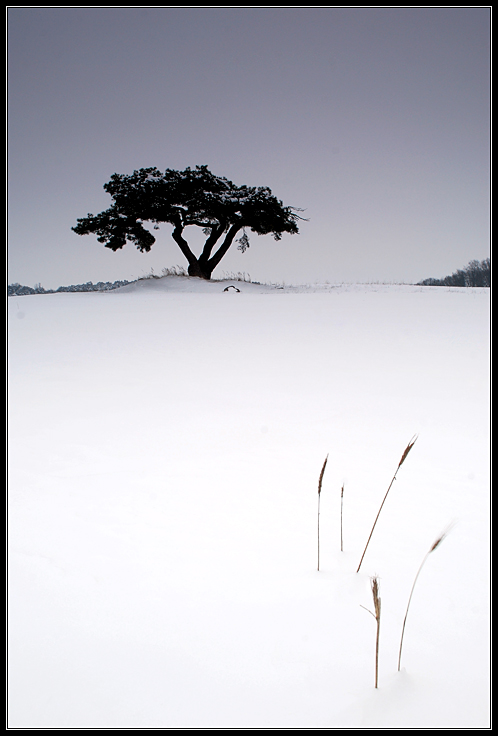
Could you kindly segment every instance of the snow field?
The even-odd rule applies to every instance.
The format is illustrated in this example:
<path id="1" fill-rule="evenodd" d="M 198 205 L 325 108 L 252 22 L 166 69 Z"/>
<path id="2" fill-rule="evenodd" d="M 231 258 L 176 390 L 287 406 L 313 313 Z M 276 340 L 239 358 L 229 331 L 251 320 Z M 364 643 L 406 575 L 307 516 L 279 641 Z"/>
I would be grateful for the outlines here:
<path id="1" fill-rule="evenodd" d="M 471 728 L 489 725 L 489 290 L 398 286 L 352 286 L 278 289 L 237 282 L 240 293 L 223 293 L 224 283 L 175 278 L 145 281 L 108 293 L 57 294 L 9 298 L 9 726 L 20 728 Z M 378 574 L 382 602 L 379 689 L 374 689 L 375 621 L 361 606 L 373 609 L 369 576 Z M 415 574 L 427 550 L 446 526 L 454 521 L 454 529 L 425 563 L 413 596 L 403 644 L 402 672 L 396 670 L 402 623 Z M 359 574 L 355 572 L 376 514 L 405 447 L 415 433 L 419 438 L 402 467 L 383 508 Z M 323 481 L 320 522 L 320 573 L 316 571 L 317 483 L 325 454 L 330 453 Z M 340 488 L 344 482 L 344 553 L 340 552 Z"/>

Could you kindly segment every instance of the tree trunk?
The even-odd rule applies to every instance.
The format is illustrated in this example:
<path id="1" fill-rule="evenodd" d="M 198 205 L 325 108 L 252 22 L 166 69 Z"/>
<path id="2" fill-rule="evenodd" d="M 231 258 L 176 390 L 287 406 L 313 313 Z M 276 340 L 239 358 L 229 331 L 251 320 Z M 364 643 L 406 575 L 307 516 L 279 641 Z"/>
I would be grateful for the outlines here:
<path id="1" fill-rule="evenodd" d="M 189 276 L 194 276 L 210 280 L 214 266 L 208 265 L 207 260 L 201 256 L 199 259 L 195 257 L 188 244 L 182 235 L 183 229 L 183 225 L 179 219 L 172 233 L 173 238 L 180 248 L 189 263 L 188 270 Z"/>
<path id="2" fill-rule="evenodd" d="M 206 264 L 202 264 L 197 260 L 189 264 L 188 271 L 188 275 L 191 276 L 202 278 L 207 280 L 211 280 L 212 269 Z"/>
<path id="3" fill-rule="evenodd" d="M 234 224 L 230 227 L 222 244 L 216 253 L 210 258 L 212 249 L 222 233 L 224 229 L 224 222 L 217 228 L 213 229 L 210 236 L 206 242 L 202 253 L 200 257 L 196 258 L 182 234 L 184 226 L 179 217 L 172 234 L 173 238 L 180 248 L 189 263 L 188 270 L 188 275 L 210 280 L 212 272 L 219 263 L 230 247 L 236 234 L 243 226 L 241 221 Z"/>

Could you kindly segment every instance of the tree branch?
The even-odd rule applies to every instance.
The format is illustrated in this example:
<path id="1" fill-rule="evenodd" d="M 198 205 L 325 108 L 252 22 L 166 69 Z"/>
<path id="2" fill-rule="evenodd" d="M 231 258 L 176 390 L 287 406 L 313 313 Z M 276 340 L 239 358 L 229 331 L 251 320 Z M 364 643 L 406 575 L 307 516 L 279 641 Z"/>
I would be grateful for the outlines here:
<path id="1" fill-rule="evenodd" d="M 197 259 L 191 250 L 186 240 L 182 237 L 183 227 L 180 216 L 176 219 L 175 217 L 175 226 L 172 235 L 173 238 L 180 248 L 183 254 L 186 258 L 189 264 L 189 265 L 197 264 Z"/>
<path id="2" fill-rule="evenodd" d="M 223 242 L 220 247 L 217 251 L 208 261 L 208 265 L 212 271 L 219 263 L 228 250 L 232 243 L 234 238 L 237 233 L 245 224 L 240 220 L 231 226 Z"/>
<path id="3" fill-rule="evenodd" d="M 199 259 L 201 261 L 207 263 L 211 255 L 213 249 L 219 239 L 225 230 L 226 226 L 226 222 L 224 221 L 215 226 L 212 227 L 211 232 L 206 241 L 201 255 Z"/>

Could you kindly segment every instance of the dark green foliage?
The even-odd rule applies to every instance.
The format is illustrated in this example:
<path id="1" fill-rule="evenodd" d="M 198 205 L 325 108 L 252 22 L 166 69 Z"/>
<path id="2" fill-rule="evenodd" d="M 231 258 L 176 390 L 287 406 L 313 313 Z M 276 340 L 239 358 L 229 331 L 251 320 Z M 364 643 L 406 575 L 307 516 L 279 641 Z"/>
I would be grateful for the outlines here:
<path id="1" fill-rule="evenodd" d="M 156 230 L 159 223 L 169 223 L 174 226 L 172 236 L 189 262 L 189 274 L 209 279 L 213 270 L 227 251 L 239 231 L 244 230 L 239 240 L 239 249 L 244 251 L 249 244 L 245 228 L 260 235 L 270 234 L 279 241 L 285 231 L 291 234 L 298 233 L 297 220 L 302 219 L 294 208 L 284 206 L 267 187 L 237 186 L 227 179 L 213 175 L 205 165 L 179 171 L 168 169 L 163 173 L 154 167 L 134 171 L 132 175 L 114 174 L 104 188 L 115 201 L 110 208 L 95 216 L 91 214 L 78 220 L 73 231 L 80 235 L 96 233 L 98 241 L 115 251 L 123 247 L 127 241 L 133 242 L 140 251 L 148 253 L 155 241 L 154 236 L 143 226 L 143 222 L 151 222 Z M 201 228 L 207 237 L 201 254 L 197 259 L 183 236 L 183 230 L 191 224 Z M 214 254 L 213 249 L 223 235 L 223 239 Z"/>
<path id="2" fill-rule="evenodd" d="M 473 260 L 462 270 L 458 270 L 451 275 L 441 279 L 429 278 L 418 283 L 418 285 L 433 286 L 448 286 L 471 287 L 490 287 L 491 283 L 491 270 L 490 257 L 480 262 L 477 260 Z"/>

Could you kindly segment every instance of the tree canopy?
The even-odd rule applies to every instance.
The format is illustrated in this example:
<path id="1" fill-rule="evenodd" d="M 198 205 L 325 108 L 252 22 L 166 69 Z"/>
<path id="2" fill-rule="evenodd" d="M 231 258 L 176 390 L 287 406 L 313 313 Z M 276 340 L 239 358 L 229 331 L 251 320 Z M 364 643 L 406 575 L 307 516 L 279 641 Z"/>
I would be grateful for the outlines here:
<path id="1" fill-rule="evenodd" d="M 260 235 L 270 234 L 279 241 L 283 233 L 298 234 L 297 220 L 305 219 L 296 214 L 301 210 L 284 206 L 267 187 L 238 186 L 224 177 L 214 176 L 205 165 L 179 171 L 168 169 L 163 173 L 154 167 L 137 170 L 131 175 L 114 174 L 103 188 L 115 200 L 109 208 L 98 215 L 88 214 L 86 218 L 78 219 L 73 231 L 80 235 L 96 233 L 98 241 L 114 251 L 122 248 L 127 241 L 133 242 L 140 251 L 148 253 L 155 241 L 153 234 L 143 226 L 146 221 L 152 223 L 154 229 L 158 229 L 158 223 L 170 223 L 173 227 L 172 236 L 188 262 L 188 275 L 210 279 L 212 273 L 230 247 L 238 233 L 243 232 L 237 240 L 239 249 L 243 252 L 250 246 L 246 229 Z M 195 256 L 183 234 L 188 225 L 200 226 L 206 237 L 200 257 Z"/>

